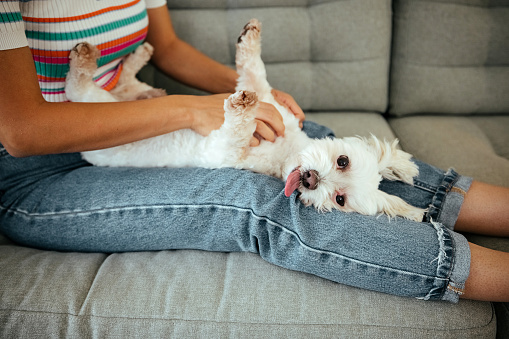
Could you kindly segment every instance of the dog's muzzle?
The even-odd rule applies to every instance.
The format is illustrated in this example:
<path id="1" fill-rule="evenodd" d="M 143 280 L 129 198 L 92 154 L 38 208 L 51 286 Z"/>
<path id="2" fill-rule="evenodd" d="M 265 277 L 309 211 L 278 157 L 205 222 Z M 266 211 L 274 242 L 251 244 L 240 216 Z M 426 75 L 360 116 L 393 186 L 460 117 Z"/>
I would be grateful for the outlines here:
<path id="1" fill-rule="evenodd" d="M 318 184 L 318 172 L 314 170 L 310 170 L 305 172 L 301 175 L 301 182 L 304 187 L 310 190 L 315 190 Z"/>
<path id="2" fill-rule="evenodd" d="M 312 190 L 316 189 L 318 185 L 319 180 L 319 176 L 317 170 L 309 170 L 302 173 L 301 174 L 299 166 L 288 175 L 285 186 L 285 196 L 290 197 L 293 192 L 301 187 L 301 186 L 307 189 Z"/>

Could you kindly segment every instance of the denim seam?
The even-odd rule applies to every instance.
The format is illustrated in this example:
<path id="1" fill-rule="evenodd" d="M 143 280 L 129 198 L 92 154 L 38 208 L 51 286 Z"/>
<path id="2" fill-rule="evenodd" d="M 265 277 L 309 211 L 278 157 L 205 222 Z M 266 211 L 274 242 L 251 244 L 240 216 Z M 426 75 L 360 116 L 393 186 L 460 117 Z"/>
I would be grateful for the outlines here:
<path id="1" fill-rule="evenodd" d="M 109 208 L 83 211 L 85 210 L 45 213 L 32 213 L 25 211 L 13 209 L 10 209 L 0 205 L 0 209 L 6 210 L 30 218 L 47 218 L 64 217 L 70 215 L 84 215 L 98 213 L 105 213 L 113 211 L 119 211 L 143 209 L 187 208 L 199 208 L 210 207 L 226 209 L 234 209 L 239 211 L 248 212 L 256 219 L 263 220 L 272 225 L 281 229 L 296 238 L 303 248 L 309 251 L 320 254 L 331 255 L 339 259 L 348 260 L 354 263 L 376 268 L 382 268 L 401 274 L 413 276 L 417 276 L 423 278 L 428 278 L 444 282 L 448 280 L 437 276 L 430 276 L 408 271 L 399 270 L 391 267 L 378 265 L 363 261 L 357 260 L 341 254 L 330 251 L 321 250 L 308 245 L 304 242 L 298 234 L 282 225 L 264 216 L 257 215 L 252 209 L 226 205 L 209 204 L 195 205 L 162 205 L 140 206 L 132 206 Z"/>
<path id="2" fill-rule="evenodd" d="M 434 193 L 437 191 L 437 187 L 424 182 L 419 181 L 414 178 L 414 186 L 428 192 Z"/>

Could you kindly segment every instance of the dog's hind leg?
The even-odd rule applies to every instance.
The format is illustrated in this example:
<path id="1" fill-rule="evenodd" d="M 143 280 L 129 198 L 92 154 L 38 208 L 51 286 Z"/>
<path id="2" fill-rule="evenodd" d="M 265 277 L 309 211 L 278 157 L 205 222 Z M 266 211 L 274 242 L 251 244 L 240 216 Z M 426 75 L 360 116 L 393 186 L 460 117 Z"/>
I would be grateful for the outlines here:
<path id="1" fill-rule="evenodd" d="M 121 101 L 128 101 L 145 99 L 167 95 L 165 91 L 166 90 L 153 88 L 147 84 L 140 81 L 136 78 L 136 74 L 148 63 L 153 53 L 154 48 L 147 42 L 146 42 L 141 45 L 132 53 L 127 56 L 123 62 L 122 71 L 117 84 L 111 91 L 112 96 L 113 95 Z"/>
<path id="2" fill-rule="evenodd" d="M 72 49 L 69 56 L 70 62 L 70 68 L 66 78 L 66 83 L 65 90 L 67 98 L 71 101 L 78 102 L 112 102 L 117 101 L 108 91 L 104 90 L 97 86 L 93 80 L 93 76 L 97 68 L 97 60 L 100 56 L 100 51 L 94 46 L 86 42 L 77 45 Z"/>
<path id="3" fill-rule="evenodd" d="M 147 41 L 141 45 L 137 47 L 135 51 L 127 56 L 123 62 L 123 68 L 122 73 L 119 79 L 120 84 L 125 81 L 128 82 L 133 78 L 135 78 L 137 73 L 147 64 L 151 57 L 153 53 L 154 49 Z"/>
<path id="4" fill-rule="evenodd" d="M 273 97 L 271 96 L 271 87 L 266 78 L 266 73 L 265 66 L 261 58 L 261 23 L 255 19 L 251 19 L 244 27 L 238 39 L 236 50 L 236 65 L 239 76 L 236 89 L 252 91 L 256 92 L 261 102 Z"/>

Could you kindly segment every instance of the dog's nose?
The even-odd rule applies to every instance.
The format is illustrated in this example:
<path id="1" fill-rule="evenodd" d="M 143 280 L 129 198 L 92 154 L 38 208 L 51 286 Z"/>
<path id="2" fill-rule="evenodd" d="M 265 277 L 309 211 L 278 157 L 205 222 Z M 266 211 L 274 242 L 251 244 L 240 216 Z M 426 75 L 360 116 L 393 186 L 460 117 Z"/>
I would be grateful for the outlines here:
<path id="1" fill-rule="evenodd" d="M 308 189 L 312 190 L 316 189 L 318 182 L 318 172 L 314 170 L 310 170 L 303 173 L 301 181 L 303 186 Z"/>

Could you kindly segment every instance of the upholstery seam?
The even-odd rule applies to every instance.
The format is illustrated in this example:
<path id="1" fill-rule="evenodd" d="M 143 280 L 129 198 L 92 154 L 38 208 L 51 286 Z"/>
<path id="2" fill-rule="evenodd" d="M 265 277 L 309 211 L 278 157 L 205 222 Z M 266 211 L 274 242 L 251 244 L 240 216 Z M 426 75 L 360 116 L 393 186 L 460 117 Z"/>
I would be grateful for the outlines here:
<path id="1" fill-rule="evenodd" d="M 5 311 L 23 312 L 65 316 L 94 318 L 105 319 L 139 320 L 173 321 L 192 322 L 212 323 L 223 324 L 257 325 L 270 326 L 363 326 L 372 327 L 395 328 L 416 329 L 430 331 L 437 328 L 408 327 L 406 326 L 396 326 L 377 325 L 357 323 L 343 323 L 345 324 L 335 323 L 318 324 L 310 323 L 276 323 L 254 322 L 243 322 L 229 321 L 207 320 L 186 319 L 178 318 L 166 318 L 160 317 L 156 318 L 146 317 L 112 316 L 107 316 L 87 314 L 75 314 L 67 312 L 34 311 L 30 310 L 7 309 L 0 309 L 0 312 Z M 473 327 L 464 328 L 444 329 L 441 331 L 460 331 L 472 329 L 481 329 L 486 327 L 493 323 L 494 315 L 493 304 L 492 307 L 492 315 L 489 321 L 484 325 Z"/>
<path id="2" fill-rule="evenodd" d="M 399 56 L 394 56 L 395 62 L 401 62 L 407 65 L 415 67 L 432 68 L 450 68 L 454 69 L 465 68 L 497 68 L 508 67 L 509 64 L 476 64 L 454 65 L 431 64 L 408 61 L 410 60 Z"/>
<path id="3" fill-rule="evenodd" d="M 500 8 L 505 8 L 509 7 L 509 6 L 502 6 L 504 5 L 497 6 L 493 5 L 487 6 L 471 4 L 461 3 L 453 3 L 445 1 L 435 0 L 427 0 L 427 3 L 437 3 L 447 5 L 465 7 L 471 7 L 483 9 Z"/>

